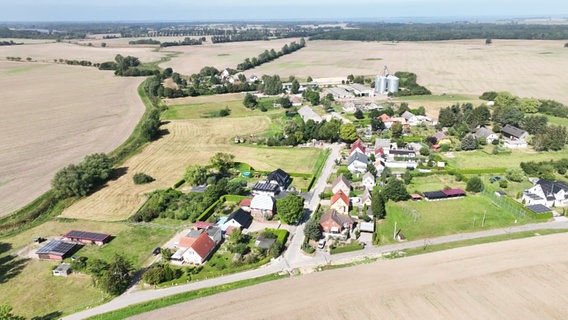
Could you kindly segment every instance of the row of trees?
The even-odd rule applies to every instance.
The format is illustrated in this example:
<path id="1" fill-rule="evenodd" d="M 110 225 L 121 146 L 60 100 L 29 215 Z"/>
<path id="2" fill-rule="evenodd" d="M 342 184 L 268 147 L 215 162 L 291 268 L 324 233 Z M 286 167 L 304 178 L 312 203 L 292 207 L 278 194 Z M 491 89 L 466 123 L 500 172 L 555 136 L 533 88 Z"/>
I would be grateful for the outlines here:
<path id="1" fill-rule="evenodd" d="M 409 72 L 399 72 L 401 71 L 395 73 L 395 76 L 399 78 L 399 91 L 395 93 L 389 93 L 389 95 L 396 96 L 403 96 L 424 95 L 430 95 L 431 91 L 426 88 L 427 87 L 422 86 L 417 83 L 417 78 L 416 74 Z"/>
<path id="2" fill-rule="evenodd" d="M 188 37 L 187 37 L 183 39 L 185 40 L 180 41 L 176 41 L 164 42 L 160 44 L 160 47 L 183 46 L 201 45 L 205 40 L 205 37 L 199 38 L 200 39 L 195 39 Z"/>
<path id="3" fill-rule="evenodd" d="M 568 159 L 564 158 L 556 161 L 547 161 L 537 162 L 533 161 L 527 162 L 521 162 L 520 167 L 525 174 L 531 177 L 536 177 L 548 180 L 556 180 L 555 173 L 562 175 L 566 174 L 568 170 Z"/>
<path id="4" fill-rule="evenodd" d="M 299 43 L 293 42 L 284 45 L 281 50 L 277 52 L 273 49 L 270 50 L 266 50 L 257 57 L 250 58 L 246 58 L 243 62 L 237 65 L 237 70 L 244 71 L 274 60 L 284 55 L 292 53 L 304 47 L 305 47 L 305 40 L 302 38 Z"/>

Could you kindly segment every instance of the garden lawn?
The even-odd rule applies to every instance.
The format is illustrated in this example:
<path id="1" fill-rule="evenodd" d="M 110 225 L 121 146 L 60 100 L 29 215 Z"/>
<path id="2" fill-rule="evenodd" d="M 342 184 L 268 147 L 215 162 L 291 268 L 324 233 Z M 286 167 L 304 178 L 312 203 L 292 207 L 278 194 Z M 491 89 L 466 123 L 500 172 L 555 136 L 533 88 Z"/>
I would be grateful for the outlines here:
<path id="1" fill-rule="evenodd" d="M 380 244 L 394 243 L 393 236 L 394 224 L 397 223 L 397 228 L 409 241 L 460 233 L 478 231 L 509 226 L 516 223 L 521 224 L 527 221 L 496 205 L 488 198 L 480 194 L 474 194 L 464 198 L 438 201 L 422 201 L 414 202 L 410 201 L 395 203 L 391 202 L 387 203 L 387 218 L 378 222 L 378 231 L 380 235 Z M 482 227 L 482 221 L 485 213 L 486 217 Z"/>
<path id="2" fill-rule="evenodd" d="M 272 106 L 272 99 L 269 101 L 265 101 L 261 100 L 261 103 L 254 111 L 243 106 L 242 100 L 216 101 L 196 103 L 176 105 L 170 105 L 166 111 L 162 115 L 162 119 L 167 120 L 197 119 L 202 118 L 208 118 L 212 114 L 228 107 L 230 110 L 230 115 L 225 118 L 231 118 L 266 115 L 283 112 L 284 109 L 274 109 Z M 268 111 L 264 112 L 260 111 L 260 105 L 265 105 Z"/>
<path id="3" fill-rule="evenodd" d="M 513 149 L 511 153 L 505 154 L 493 155 L 479 150 L 463 152 L 453 152 L 454 158 L 448 158 L 444 156 L 444 153 L 440 153 L 452 168 L 465 169 L 496 168 L 519 168 L 520 162 L 537 161 L 535 162 L 555 160 L 568 157 L 568 149 L 555 152 L 536 152 L 530 148 L 523 150 L 517 150 Z"/>
<path id="4" fill-rule="evenodd" d="M 447 175 L 432 175 L 424 177 L 413 177 L 410 184 L 406 187 L 409 193 L 421 193 L 429 191 L 434 191 L 441 190 L 447 188 L 460 188 L 465 190 L 466 183 L 462 181 L 457 182 L 455 176 L 450 175 L 446 174 Z"/>

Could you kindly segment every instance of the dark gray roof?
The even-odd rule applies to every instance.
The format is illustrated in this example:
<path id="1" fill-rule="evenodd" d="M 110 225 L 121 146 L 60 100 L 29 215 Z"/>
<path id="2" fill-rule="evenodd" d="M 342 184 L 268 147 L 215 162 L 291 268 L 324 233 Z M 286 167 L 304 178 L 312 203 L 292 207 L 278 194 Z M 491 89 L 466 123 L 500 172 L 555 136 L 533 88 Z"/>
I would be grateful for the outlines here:
<path id="1" fill-rule="evenodd" d="M 279 184 L 278 185 L 284 188 L 285 188 L 289 185 L 290 181 L 290 175 L 281 169 L 277 169 L 275 170 L 269 174 L 267 180 L 270 181 L 275 181 Z"/>
<path id="2" fill-rule="evenodd" d="M 533 205 L 527 206 L 525 207 L 527 208 L 535 213 L 540 214 L 549 212 L 553 211 L 551 209 L 541 204 L 537 204 Z"/>
<path id="3" fill-rule="evenodd" d="M 348 165 L 350 165 L 356 160 L 365 163 L 363 164 L 368 164 L 369 162 L 368 157 L 362 153 L 356 152 L 348 158 Z"/>
<path id="4" fill-rule="evenodd" d="M 93 241 L 104 241 L 111 237 L 109 236 L 111 235 L 101 233 L 89 232 L 73 230 L 64 235 L 64 237 L 72 239 L 77 239 Z"/>
<path id="5" fill-rule="evenodd" d="M 253 187 L 253 191 L 261 191 L 276 192 L 280 189 L 279 188 L 278 184 L 271 183 L 266 181 L 260 181 L 262 182 L 257 182 Z"/>
<path id="6" fill-rule="evenodd" d="M 250 213 L 243 210 L 244 209 L 239 208 L 238 210 L 230 214 L 227 220 L 229 222 L 232 218 L 242 226 L 246 228 L 249 224 L 252 219 L 252 217 Z"/>
<path id="7" fill-rule="evenodd" d="M 527 133 L 526 131 L 516 127 L 509 125 L 507 125 L 501 129 L 501 132 L 507 136 L 511 136 L 516 138 L 520 138 L 521 137 Z"/>
<path id="8" fill-rule="evenodd" d="M 556 194 L 562 190 L 563 190 L 568 193 L 568 185 L 562 182 L 554 182 L 542 179 L 539 179 L 536 184 L 541 186 L 542 189 L 544 193 L 547 198 L 551 197 Z"/>
<path id="9" fill-rule="evenodd" d="M 474 134 L 477 137 L 481 137 L 486 138 L 492 134 L 493 134 L 493 132 L 484 127 L 481 127 L 477 129 Z"/>
<path id="10" fill-rule="evenodd" d="M 433 191 L 429 192 L 423 192 L 424 197 L 428 199 L 444 199 L 448 197 L 444 192 L 440 191 Z"/>
<path id="11" fill-rule="evenodd" d="M 257 246 L 263 249 L 270 249 L 271 245 L 276 242 L 276 239 L 274 238 L 267 238 L 259 236 L 259 237 L 256 238 Z"/>
<path id="12" fill-rule="evenodd" d="M 52 254 L 57 255 L 64 256 L 70 252 L 73 251 L 76 245 L 75 243 L 71 243 L 58 240 L 51 240 L 50 242 L 45 245 L 37 251 L 36 250 L 36 254 Z"/>
<path id="13" fill-rule="evenodd" d="M 341 173 L 334 181 L 332 184 L 332 189 L 341 182 L 343 182 L 347 187 L 351 188 L 351 184 L 349 180 Z"/>
<path id="14" fill-rule="evenodd" d="M 391 153 L 389 154 L 398 155 L 416 155 L 416 151 L 412 150 L 405 150 L 397 149 L 393 149 L 389 151 Z"/>

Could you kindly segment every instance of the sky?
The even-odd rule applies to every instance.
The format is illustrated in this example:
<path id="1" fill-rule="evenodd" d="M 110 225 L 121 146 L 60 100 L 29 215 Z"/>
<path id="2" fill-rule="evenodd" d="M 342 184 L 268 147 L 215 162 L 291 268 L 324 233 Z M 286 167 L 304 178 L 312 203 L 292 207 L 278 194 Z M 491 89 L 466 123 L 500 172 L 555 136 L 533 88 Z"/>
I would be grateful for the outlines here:
<path id="1" fill-rule="evenodd" d="M 377 19 L 420 17 L 438 18 L 443 21 L 452 18 L 479 18 L 484 19 L 540 17 L 568 17 L 568 1 L 564 0 L 426 0 L 244 0 L 208 0 L 204 1 L 186 0 L 33 0 L 0 0 L 0 21 L 8 22 L 21 21 L 203 21 L 236 20 L 338 20 Z"/>

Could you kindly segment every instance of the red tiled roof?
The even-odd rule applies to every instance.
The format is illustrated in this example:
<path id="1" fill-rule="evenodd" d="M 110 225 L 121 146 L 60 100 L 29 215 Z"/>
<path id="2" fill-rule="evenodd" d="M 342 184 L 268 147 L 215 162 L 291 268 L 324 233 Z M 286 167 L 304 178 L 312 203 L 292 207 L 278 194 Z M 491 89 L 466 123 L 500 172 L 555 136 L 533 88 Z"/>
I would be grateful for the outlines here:
<path id="1" fill-rule="evenodd" d="M 361 145 L 353 145 L 350 151 L 350 153 L 352 153 L 357 149 L 358 149 L 363 153 L 365 153 L 365 147 Z"/>
<path id="2" fill-rule="evenodd" d="M 330 205 L 332 205 L 340 199 L 346 204 L 349 205 L 349 200 L 348 196 L 343 193 L 344 192 L 340 190 L 335 194 L 334 194 L 330 201 Z"/>
<path id="3" fill-rule="evenodd" d="M 204 232 L 194 241 L 190 248 L 192 248 L 200 257 L 205 258 L 211 251 L 214 247 L 215 246 L 215 242 Z"/>
<path id="4" fill-rule="evenodd" d="M 239 205 L 242 207 L 250 207 L 252 199 L 248 198 L 246 198 L 242 200 Z"/>
<path id="5" fill-rule="evenodd" d="M 198 221 L 194 223 L 193 226 L 196 229 L 206 229 L 208 227 L 216 225 L 214 223 Z"/>
<path id="6" fill-rule="evenodd" d="M 419 194 L 410 194 L 410 197 L 413 199 L 422 199 L 422 196 Z"/>
<path id="7" fill-rule="evenodd" d="M 375 155 L 382 154 L 380 155 L 384 155 L 384 151 L 383 148 L 379 148 L 375 150 Z"/>
<path id="8" fill-rule="evenodd" d="M 192 245 L 196 240 L 196 238 L 191 238 L 186 236 L 182 236 L 179 241 L 179 247 L 186 248 L 188 248 L 192 246 Z"/>
<path id="9" fill-rule="evenodd" d="M 388 121 L 392 118 L 391 117 L 385 114 L 383 114 L 379 116 L 379 120 L 380 118 L 383 122 Z"/>

